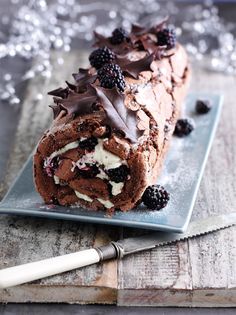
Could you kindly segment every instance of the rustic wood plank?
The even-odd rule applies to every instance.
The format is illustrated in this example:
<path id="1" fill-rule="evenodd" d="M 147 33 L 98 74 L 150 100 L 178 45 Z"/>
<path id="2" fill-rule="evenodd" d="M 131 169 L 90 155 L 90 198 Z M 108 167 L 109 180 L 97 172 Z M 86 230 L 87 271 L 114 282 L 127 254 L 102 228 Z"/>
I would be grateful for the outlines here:
<path id="1" fill-rule="evenodd" d="M 118 305 L 125 305 L 196 306 L 216 307 L 221 306 L 236 306 L 236 228 L 234 227 L 225 230 L 174 245 L 157 249 L 147 252 L 134 255 L 119 262 L 118 268 L 119 272 L 118 285 Z M 194 67 L 193 74 L 192 90 L 201 92 L 205 91 L 220 92 L 225 93 L 225 104 L 215 141 L 209 158 L 193 213 L 193 219 L 220 213 L 235 211 L 236 201 L 236 188 L 235 181 L 236 165 L 235 161 L 236 139 L 235 135 L 236 129 L 236 117 L 234 88 L 235 84 L 235 78 L 211 72 Z M 126 230 L 125 235 L 130 234 Z"/>
<path id="2" fill-rule="evenodd" d="M 0 216 L 0 234 L 1 238 L 0 249 L 1 254 L 0 263 L 0 268 L 73 252 L 90 247 L 105 244 L 119 235 L 119 228 L 106 227 L 89 224 L 81 224 L 77 222 L 65 222 L 57 220 L 12 217 L 8 216 Z M 28 284 L 0 291 L 0 302 L 57 302 L 80 303 L 116 303 L 117 275 L 117 263 L 113 260 L 102 265 L 98 265 L 76 270 Z M 34 148 L 43 131 L 49 126 L 52 119 L 51 111 L 47 107 L 52 97 L 46 97 L 40 102 L 35 102 L 35 96 L 39 93 L 45 94 L 50 90 L 64 84 L 65 79 L 71 80 L 71 73 L 87 61 L 87 54 L 82 53 L 72 53 L 66 56 L 63 71 L 57 66 L 52 79 L 44 81 L 40 78 L 34 79 L 29 84 L 25 99 L 22 105 L 22 111 L 10 160 L 5 182 L 5 189 L 9 186 L 25 161 Z M 53 58 L 55 64 L 57 58 L 56 52 Z"/>

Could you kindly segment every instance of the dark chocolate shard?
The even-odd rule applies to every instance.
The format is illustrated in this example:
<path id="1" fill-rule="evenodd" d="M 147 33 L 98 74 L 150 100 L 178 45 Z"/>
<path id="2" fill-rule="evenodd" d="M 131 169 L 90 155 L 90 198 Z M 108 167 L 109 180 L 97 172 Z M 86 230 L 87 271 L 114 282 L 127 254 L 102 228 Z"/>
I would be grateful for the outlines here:
<path id="1" fill-rule="evenodd" d="M 161 22 L 154 26 L 149 27 L 136 24 L 133 24 L 132 27 L 130 35 L 130 39 L 133 47 L 139 50 L 144 50 L 150 53 L 150 54 L 156 51 L 159 47 L 156 45 L 157 40 L 156 39 L 156 35 L 165 25 L 168 20 L 168 17 L 165 17 Z M 162 50 L 163 48 L 164 47 L 160 47 Z"/>
<path id="2" fill-rule="evenodd" d="M 134 35 L 142 35 L 146 33 L 147 33 L 148 29 L 146 26 L 144 26 L 137 24 L 132 24 L 131 30 L 131 34 Z"/>
<path id="3" fill-rule="evenodd" d="M 69 92 L 69 89 L 67 88 L 60 88 L 62 87 L 58 88 L 49 92 L 48 91 L 48 95 L 50 95 L 63 98 L 63 99 L 67 97 Z"/>
<path id="4" fill-rule="evenodd" d="M 68 115 L 81 115 L 88 114 L 92 112 L 92 106 L 97 100 L 96 90 L 91 86 L 89 86 L 85 93 L 77 93 L 73 91 L 69 91 L 68 97 L 65 99 L 61 99 L 54 97 L 54 99 L 55 103 L 60 105 L 61 107 L 67 111 Z"/>
<path id="5" fill-rule="evenodd" d="M 159 54 L 160 57 L 162 57 L 164 53 L 165 49 L 166 51 L 166 46 L 158 46 L 155 40 L 154 42 L 151 38 L 147 37 L 145 38 L 141 38 L 140 40 L 145 51 L 146 51 L 150 54 L 155 53 L 157 55 Z"/>
<path id="6" fill-rule="evenodd" d="M 99 47 L 103 47 L 105 46 L 112 50 L 115 54 L 124 54 L 128 52 L 133 50 L 133 46 L 131 42 L 129 41 L 125 41 L 120 44 L 116 45 L 114 45 L 110 42 L 110 38 L 108 37 L 102 36 L 104 35 L 97 33 L 95 30 L 94 32 L 94 36 L 96 40 L 94 45 L 92 46 Z"/>
<path id="7" fill-rule="evenodd" d="M 104 35 L 101 34 L 96 32 L 95 30 L 94 32 L 94 36 L 96 41 L 95 42 L 93 46 L 99 46 L 97 47 L 106 46 L 109 48 L 109 46 L 113 46 L 110 42 L 109 38 L 104 36 Z"/>
<path id="8" fill-rule="evenodd" d="M 69 88 L 70 89 L 74 91 L 76 91 L 76 87 L 77 89 L 76 85 L 72 84 L 67 81 L 65 81 L 67 85 Z"/>
<path id="9" fill-rule="evenodd" d="M 148 55 L 141 59 L 136 61 L 130 62 L 130 63 L 123 66 L 123 71 L 129 75 L 136 79 L 138 79 L 139 74 L 143 71 L 147 71 L 150 70 L 151 63 L 152 63 L 155 58 L 155 54 L 150 54 L 152 55 Z"/>
<path id="10" fill-rule="evenodd" d="M 131 34 L 138 36 L 150 33 L 152 34 L 156 34 L 157 32 L 163 28 L 169 19 L 169 16 L 165 16 L 160 22 L 156 24 L 151 26 L 152 27 L 147 26 L 143 26 L 138 24 L 132 24 L 131 30 Z"/>
<path id="11" fill-rule="evenodd" d="M 53 111 L 53 118 L 55 119 L 63 109 L 60 104 L 52 104 L 54 105 L 49 105 L 50 109 L 51 107 Z"/>
<path id="12" fill-rule="evenodd" d="M 85 88 L 86 88 L 86 86 L 92 83 L 96 80 L 96 75 L 91 75 L 93 74 L 89 73 L 89 69 L 87 69 L 79 68 L 79 69 L 78 73 L 76 73 L 72 74 L 77 84 L 77 86 L 79 90 Z"/>
<path id="13" fill-rule="evenodd" d="M 99 98 L 106 113 L 107 119 L 107 124 L 116 130 L 123 132 L 128 139 L 133 143 L 137 142 L 138 138 L 142 135 L 142 131 L 138 130 L 137 125 L 136 112 L 132 111 L 125 106 L 124 101 L 124 95 L 118 92 L 116 88 L 110 89 L 106 89 L 101 87 L 95 86 L 96 91 Z"/>
<path id="14" fill-rule="evenodd" d="M 148 32 L 154 34 L 155 34 L 165 27 L 165 26 L 169 19 L 169 16 L 167 16 L 163 18 L 159 23 L 154 25 L 149 28 Z"/>

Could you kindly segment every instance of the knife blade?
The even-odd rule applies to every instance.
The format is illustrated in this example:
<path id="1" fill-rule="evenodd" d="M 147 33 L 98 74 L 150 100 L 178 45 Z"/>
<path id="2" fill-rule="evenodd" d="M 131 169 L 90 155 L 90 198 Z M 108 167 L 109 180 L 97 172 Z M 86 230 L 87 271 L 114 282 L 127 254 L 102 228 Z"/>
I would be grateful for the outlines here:
<path id="1" fill-rule="evenodd" d="M 120 252 L 118 256 L 124 256 L 141 251 L 150 249 L 161 246 L 170 244 L 179 241 L 199 236 L 222 229 L 232 226 L 236 224 L 236 212 L 215 216 L 211 216 L 207 218 L 194 221 L 189 224 L 188 229 L 185 233 L 173 233 L 163 232 L 159 231 L 142 236 L 124 239 L 116 242 L 114 242 Z"/>
<path id="2" fill-rule="evenodd" d="M 25 264 L 0 270 L 0 288 L 5 288 L 40 279 L 67 271 L 97 263 L 106 260 L 114 258 L 121 258 L 127 255 L 169 244 L 179 241 L 184 240 L 212 232 L 232 226 L 236 224 L 236 212 L 228 214 L 208 217 L 209 218 L 194 221 L 190 223 L 187 232 L 182 234 L 163 232 L 155 232 L 142 236 L 124 239 L 116 242 L 112 242 L 107 245 L 81 251 L 74 253 Z"/>

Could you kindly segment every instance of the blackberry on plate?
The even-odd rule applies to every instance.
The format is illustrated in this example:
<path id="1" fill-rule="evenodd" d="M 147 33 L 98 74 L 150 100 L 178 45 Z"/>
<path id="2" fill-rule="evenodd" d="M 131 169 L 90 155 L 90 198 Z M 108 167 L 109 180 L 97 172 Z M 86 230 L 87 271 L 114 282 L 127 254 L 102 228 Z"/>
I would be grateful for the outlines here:
<path id="1" fill-rule="evenodd" d="M 108 174 L 110 180 L 115 182 L 116 183 L 124 182 L 127 178 L 129 174 L 129 168 L 125 165 L 124 165 L 119 166 L 119 167 L 107 170 L 107 174 Z"/>
<path id="2" fill-rule="evenodd" d="M 196 112 L 200 114 L 205 114 L 209 112 L 211 108 L 212 107 L 210 102 L 208 101 L 210 100 L 197 100 L 196 105 Z"/>
<path id="3" fill-rule="evenodd" d="M 120 44 L 126 40 L 128 39 L 128 35 L 126 31 L 123 28 L 119 27 L 121 28 L 116 28 L 112 33 L 112 35 L 110 39 L 111 44 L 116 45 Z"/>
<path id="4" fill-rule="evenodd" d="M 100 82 L 101 87 L 111 89 L 115 87 L 117 87 L 120 92 L 123 92 L 125 88 L 125 83 L 124 76 L 123 76 L 121 68 L 116 64 L 105 64 L 103 67 L 98 70 L 98 79 Z"/>
<path id="5" fill-rule="evenodd" d="M 115 54 L 108 48 L 106 47 L 102 47 L 104 48 L 99 48 L 95 50 L 90 54 L 89 59 L 91 66 L 96 68 L 97 69 L 101 68 L 104 64 L 112 62 L 115 58 Z"/>
<path id="6" fill-rule="evenodd" d="M 170 28 L 165 28 L 161 30 L 157 33 L 157 44 L 160 46 L 167 46 L 167 49 L 171 49 L 175 47 L 176 43 L 176 34 L 174 29 Z"/>
<path id="7" fill-rule="evenodd" d="M 97 176 L 100 172 L 97 166 L 95 165 L 86 164 L 87 167 L 83 169 L 79 169 L 78 167 L 77 172 L 77 173 L 84 178 L 93 178 Z"/>
<path id="8" fill-rule="evenodd" d="M 162 186 L 158 185 L 151 185 L 153 186 L 149 186 L 145 191 L 142 197 L 142 200 L 145 205 L 150 209 L 160 210 L 166 206 L 169 200 L 170 199 L 169 194 Z"/>
<path id="9" fill-rule="evenodd" d="M 88 151 L 93 151 L 95 147 L 98 143 L 98 142 L 97 138 L 93 137 L 89 137 L 91 138 L 88 138 L 79 142 L 79 147 L 82 149 L 84 149 Z"/>
<path id="10" fill-rule="evenodd" d="M 183 137 L 188 135 L 192 132 L 194 128 L 194 124 L 192 120 L 190 119 L 179 119 L 176 124 L 174 132 L 175 135 L 179 137 Z"/>

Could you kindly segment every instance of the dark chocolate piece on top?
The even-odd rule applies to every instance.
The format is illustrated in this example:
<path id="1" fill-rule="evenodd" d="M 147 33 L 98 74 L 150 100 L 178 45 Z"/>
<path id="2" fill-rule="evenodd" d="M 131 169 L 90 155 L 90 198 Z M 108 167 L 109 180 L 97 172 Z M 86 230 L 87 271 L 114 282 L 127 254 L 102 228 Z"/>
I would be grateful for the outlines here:
<path id="1" fill-rule="evenodd" d="M 97 98 L 96 92 L 94 88 L 91 86 L 89 86 L 86 92 L 82 93 L 77 93 L 73 91 L 69 91 L 68 97 L 65 99 L 61 99 L 54 97 L 54 99 L 55 103 L 60 105 L 61 107 L 67 111 L 68 115 L 73 115 L 71 114 L 80 115 L 87 114 L 92 112 L 92 105 L 96 102 Z"/>
<path id="2" fill-rule="evenodd" d="M 79 68 L 79 69 L 78 73 L 73 73 L 72 75 L 76 82 L 77 86 L 79 90 L 83 88 L 86 88 L 87 85 L 93 83 L 96 79 L 96 75 L 93 75 L 89 73 L 89 69 L 87 69 Z"/>
<path id="3" fill-rule="evenodd" d="M 50 95 L 63 98 L 63 99 L 67 97 L 69 92 L 69 89 L 67 88 L 60 88 L 62 87 L 58 88 L 49 92 L 48 91 L 48 95 Z"/>
<path id="4" fill-rule="evenodd" d="M 124 101 L 124 95 L 118 92 L 116 88 L 111 89 L 107 89 L 100 87 L 96 86 L 95 88 L 107 115 L 107 124 L 119 131 L 123 131 L 128 139 L 132 142 L 137 142 L 137 139 L 142 135 L 142 131 L 137 128 L 136 112 L 132 111 L 125 106 Z"/>

